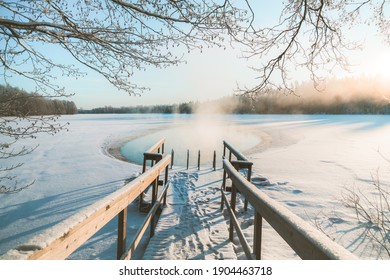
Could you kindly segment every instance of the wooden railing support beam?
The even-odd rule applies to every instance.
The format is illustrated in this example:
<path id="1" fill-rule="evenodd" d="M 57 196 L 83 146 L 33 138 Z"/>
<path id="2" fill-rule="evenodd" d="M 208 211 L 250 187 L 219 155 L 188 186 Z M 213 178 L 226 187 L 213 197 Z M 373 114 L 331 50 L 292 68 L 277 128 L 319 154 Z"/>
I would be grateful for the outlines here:
<path id="1" fill-rule="evenodd" d="M 117 250 L 117 259 L 120 259 L 123 254 L 125 253 L 126 249 L 126 242 L 127 230 L 126 232 L 127 226 L 127 208 L 126 206 L 118 215 L 118 231 Z"/>
<path id="2" fill-rule="evenodd" d="M 262 218 L 260 214 L 256 212 L 255 211 L 254 224 L 254 253 L 256 257 L 257 260 L 261 260 L 261 256 L 262 240 Z"/>

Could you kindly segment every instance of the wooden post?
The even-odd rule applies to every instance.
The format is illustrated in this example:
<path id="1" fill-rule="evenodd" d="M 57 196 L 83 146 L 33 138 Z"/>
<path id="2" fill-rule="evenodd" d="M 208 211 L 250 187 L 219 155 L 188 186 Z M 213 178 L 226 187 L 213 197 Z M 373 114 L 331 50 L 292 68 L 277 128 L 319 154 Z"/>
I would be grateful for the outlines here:
<path id="1" fill-rule="evenodd" d="M 222 187 L 221 189 L 223 192 L 226 191 L 226 171 L 227 170 L 223 169 L 223 178 Z M 221 199 L 221 205 L 220 210 L 223 210 L 224 206 L 224 202 L 222 196 Z"/>
<path id="2" fill-rule="evenodd" d="M 216 169 L 216 152 L 214 149 L 213 158 L 213 168 L 215 172 Z"/>
<path id="3" fill-rule="evenodd" d="M 256 257 L 257 260 L 261 260 L 261 251 L 262 227 L 262 217 L 256 210 L 255 214 L 254 223 L 254 253 Z"/>
<path id="4" fill-rule="evenodd" d="M 200 150 L 198 150 L 198 170 L 200 170 Z"/>
<path id="5" fill-rule="evenodd" d="M 151 206 L 153 207 L 156 202 L 157 198 L 158 190 L 158 177 L 154 180 L 152 190 L 152 201 Z M 156 218 L 154 214 L 151 220 L 150 231 L 150 237 L 151 239 L 154 235 L 155 232 Z"/>
<path id="6" fill-rule="evenodd" d="M 247 179 L 249 183 L 251 179 L 252 167 L 253 163 L 248 161 L 242 160 L 236 160 L 238 161 L 233 161 L 231 162 L 235 169 L 238 171 L 241 169 L 247 169 Z M 248 205 L 248 200 L 245 196 L 244 206 L 244 210 L 247 211 Z"/>
<path id="7" fill-rule="evenodd" d="M 249 183 L 251 181 L 252 167 L 251 163 L 248 167 L 247 179 Z M 245 198 L 244 205 L 244 211 L 247 211 L 248 207 L 248 200 L 249 199 Z"/>
<path id="8" fill-rule="evenodd" d="M 152 205 L 154 204 L 157 199 L 158 189 L 158 178 L 156 178 L 153 183 L 152 188 Z"/>
<path id="9" fill-rule="evenodd" d="M 164 154 L 165 147 L 165 143 L 162 143 L 162 154 Z"/>
<path id="10" fill-rule="evenodd" d="M 140 212 L 143 204 L 144 193 L 142 192 L 139 196 L 139 210 Z M 147 158 L 144 154 L 143 163 L 142 173 L 145 173 L 146 172 L 146 168 Z"/>
<path id="11" fill-rule="evenodd" d="M 146 157 L 144 154 L 143 165 L 142 173 L 145 173 L 146 169 Z"/>
<path id="12" fill-rule="evenodd" d="M 144 153 L 143 168 L 143 173 L 147 172 L 146 171 L 146 167 L 148 159 L 149 160 L 151 161 L 151 167 L 152 167 L 163 158 L 163 155 L 155 153 L 146 152 Z M 144 192 L 141 192 L 140 196 L 139 194 L 139 211 L 142 211 L 142 209 L 144 197 L 145 196 Z"/>
<path id="13" fill-rule="evenodd" d="M 165 173 L 164 188 L 168 183 L 168 165 L 165 169 Z M 166 205 L 166 200 L 167 192 L 165 192 L 163 201 L 163 205 Z"/>
<path id="14" fill-rule="evenodd" d="M 189 168 L 189 150 L 187 150 L 187 171 Z"/>
<path id="15" fill-rule="evenodd" d="M 118 215 L 118 226 L 117 254 L 117 259 L 119 260 L 125 252 L 126 250 L 126 239 L 127 219 L 127 208 L 126 206 Z"/>
<path id="16" fill-rule="evenodd" d="M 174 151 L 172 148 L 171 157 L 171 170 L 173 168 L 174 162 Z"/>
<path id="17" fill-rule="evenodd" d="M 235 215 L 236 211 L 235 212 L 236 205 L 236 197 L 237 191 L 235 186 L 233 182 L 232 184 L 231 202 L 231 205 L 232 211 Z M 233 218 L 230 218 L 229 236 L 230 241 L 234 242 L 233 241 L 233 235 L 234 231 Z"/>

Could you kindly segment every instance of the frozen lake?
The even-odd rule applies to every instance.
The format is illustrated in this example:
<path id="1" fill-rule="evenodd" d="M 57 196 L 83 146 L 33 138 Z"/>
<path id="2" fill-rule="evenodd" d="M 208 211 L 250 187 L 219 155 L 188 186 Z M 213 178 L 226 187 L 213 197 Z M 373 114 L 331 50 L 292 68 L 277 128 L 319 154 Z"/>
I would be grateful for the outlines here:
<path id="1" fill-rule="evenodd" d="M 1 164 L 13 164 L 24 162 L 15 172 L 20 183 L 28 183 L 35 179 L 35 184 L 22 192 L 10 195 L 0 195 L 0 255 L 24 242 L 35 235 L 121 187 L 126 179 L 137 175 L 141 170 L 140 165 L 119 160 L 107 154 L 111 147 L 119 147 L 125 156 L 127 148 L 132 151 L 148 148 L 155 138 L 167 137 L 167 153 L 174 146 L 175 155 L 186 149 L 206 151 L 221 150 L 223 138 L 242 151 L 254 164 L 254 175 L 266 176 L 272 185 L 262 188 L 269 196 L 285 205 L 293 212 L 309 222 L 319 224 L 334 240 L 362 258 L 372 259 L 389 258 L 384 251 L 371 243 L 364 235 L 364 227 L 356 219 L 355 213 L 344 207 L 341 201 L 343 191 L 347 188 L 358 188 L 369 196 L 375 196 L 372 186 L 373 178 L 379 178 L 382 186 L 388 189 L 390 184 L 390 116 L 352 115 L 331 116 L 327 115 L 213 115 L 209 116 L 187 115 L 152 115 L 84 115 L 64 116 L 61 120 L 70 123 L 69 132 L 62 132 L 55 136 L 41 135 L 36 139 L 26 140 L 20 143 L 29 146 L 40 145 L 34 152 L 23 157 L 10 159 Z M 76 253 L 74 258 L 110 259 L 115 255 L 115 230 L 108 227 L 85 248 Z M 128 148 L 126 143 L 137 143 L 134 147 Z M 129 233 L 137 231 L 131 227 Z M 183 139 L 191 140 L 187 144 Z"/>

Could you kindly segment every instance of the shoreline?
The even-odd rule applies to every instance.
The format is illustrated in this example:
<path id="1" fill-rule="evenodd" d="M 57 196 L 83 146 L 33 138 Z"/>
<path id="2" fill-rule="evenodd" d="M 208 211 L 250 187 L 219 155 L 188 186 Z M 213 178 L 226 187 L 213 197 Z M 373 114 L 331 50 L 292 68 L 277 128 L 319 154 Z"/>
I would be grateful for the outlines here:
<path id="1" fill-rule="evenodd" d="M 130 163 L 134 164 L 139 165 L 138 163 L 131 161 L 127 159 L 121 154 L 120 150 L 122 146 L 128 142 L 133 140 L 147 135 L 153 133 L 154 133 L 171 127 L 175 125 L 166 125 L 157 128 L 153 128 L 149 130 L 134 134 L 135 135 L 125 137 L 123 138 L 117 138 L 114 140 L 109 142 L 107 146 L 103 150 L 104 153 L 108 156 L 124 162 Z"/>
<path id="2" fill-rule="evenodd" d="M 123 145 L 128 142 L 136 138 L 128 137 L 130 138 L 126 138 L 119 140 L 117 140 L 110 144 L 109 145 L 105 150 L 105 154 L 116 159 L 129 163 L 134 163 L 129 161 L 121 154 L 120 150 Z"/>

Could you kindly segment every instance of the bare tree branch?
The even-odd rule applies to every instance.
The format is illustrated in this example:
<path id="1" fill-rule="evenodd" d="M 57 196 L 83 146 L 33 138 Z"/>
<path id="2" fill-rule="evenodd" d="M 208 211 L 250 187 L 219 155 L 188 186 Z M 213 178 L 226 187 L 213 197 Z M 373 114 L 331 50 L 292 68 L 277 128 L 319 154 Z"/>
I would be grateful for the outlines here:
<path id="1" fill-rule="evenodd" d="M 4 69 L 3 76 L 20 75 L 35 81 L 42 87 L 56 92 L 56 89 L 49 79 L 44 79 L 42 74 L 49 74 L 53 68 L 64 70 L 64 75 L 80 77 L 84 74 L 71 66 L 61 65 L 40 54 L 35 46 L 36 42 L 59 45 L 70 54 L 78 62 L 101 74 L 118 88 L 132 94 L 140 94 L 146 88 L 130 82 L 135 70 L 143 70 L 147 66 L 165 67 L 177 64 L 182 61 L 182 56 L 174 55 L 171 46 L 183 47 L 190 51 L 195 48 L 201 49 L 205 44 L 221 46 L 227 34 L 236 34 L 242 31 L 242 23 L 247 20 L 247 12 L 234 6 L 228 1 L 205 1 L 201 0 L 187 1 L 131 1 L 117 0 L 95 1 L 65 1 L 61 0 L 51 1 L 40 1 L 13 1 L 1 2 L 0 6 L 5 11 L 0 19 L 0 31 L 2 43 L 6 48 L 0 55 Z M 34 67 L 31 71 L 20 70 L 21 61 L 28 63 Z"/>
<path id="2" fill-rule="evenodd" d="M 131 1 L 123 0 L 52 0 L 0 1 L 0 74 L 6 83 L 13 77 L 33 81 L 36 87 L 35 92 L 41 96 L 52 97 L 64 97 L 70 95 L 56 82 L 60 75 L 77 79 L 84 77 L 85 73 L 72 64 L 65 65 L 56 57 L 50 57 L 44 50 L 49 46 L 59 47 L 78 65 L 84 66 L 98 73 L 116 87 L 132 95 L 138 95 L 148 88 L 132 81 L 133 74 L 150 66 L 163 68 L 183 62 L 183 53 L 209 46 L 223 47 L 229 35 L 238 40 L 238 34 L 248 29 L 247 23 L 252 22 L 246 10 L 234 6 L 232 2 L 227 0 L 208 1 L 204 0 L 164 0 L 160 1 L 144 0 Z M 36 148 L 20 147 L 16 144 L 20 139 L 34 137 L 40 133 L 54 134 L 66 128 L 66 124 L 59 124 L 57 116 L 31 117 L 31 111 L 25 109 L 29 104 L 27 99 L 14 94 L 13 96 L 3 96 L 0 105 L 0 136 L 6 140 L 0 144 L 0 180 L 3 184 L 0 188 L 0 192 L 13 193 L 25 187 L 12 184 L 18 180 L 8 173 L 22 165 L 10 165 L 2 164 L 9 158 L 23 156 Z"/>
<path id="3" fill-rule="evenodd" d="M 245 57 L 258 59 L 260 66 L 252 68 L 259 73 L 259 82 L 254 88 L 244 88 L 239 92 L 245 95 L 255 95 L 260 93 L 276 91 L 287 93 L 293 92 L 294 88 L 291 84 L 294 80 L 290 73 L 305 69 L 317 89 L 322 90 L 323 81 L 337 68 L 348 70 L 349 64 L 347 56 L 348 51 L 357 49 L 362 42 L 347 39 L 348 28 L 361 21 L 364 24 L 376 23 L 379 32 L 383 34 L 390 42 L 390 24 L 385 14 L 389 1 L 381 0 L 352 1 L 348 0 L 336 1 L 314 0 L 290 0 L 285 2 L 279 21 L 275 26 L 258 28 L 251 36 L 252 47 L 245 52 Z M 365 12 L 370 9 L 371 13 Z"/>

